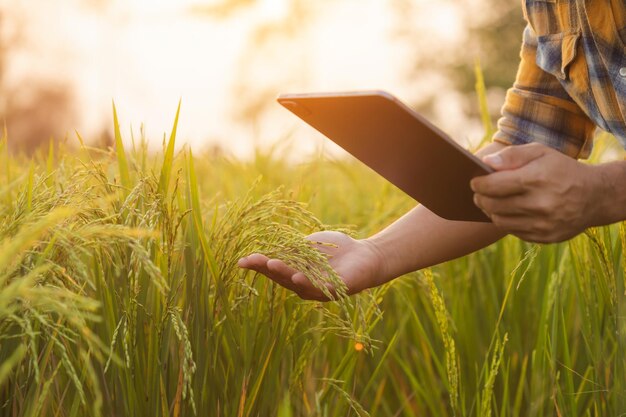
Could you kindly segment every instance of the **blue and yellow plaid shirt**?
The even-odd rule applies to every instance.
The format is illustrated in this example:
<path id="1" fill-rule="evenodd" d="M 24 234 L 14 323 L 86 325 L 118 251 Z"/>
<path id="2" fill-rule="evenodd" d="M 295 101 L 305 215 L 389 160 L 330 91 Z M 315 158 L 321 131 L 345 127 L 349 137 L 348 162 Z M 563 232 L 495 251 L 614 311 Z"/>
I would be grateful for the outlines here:
<path id="1" fill-rule="evenodd" d="M 524 31 L 521 53 L 521 61 L 513 87 L 508 91 L 494 140 L 507 144 L 520 144 L 537 142 L 547 145 L 575 158 L 585 158 L 590 154 L 595 126 L 613 133 L 626 148 L 626 2 L 622 0 L 522 0 L 524 15 L 527 25 Z"/>

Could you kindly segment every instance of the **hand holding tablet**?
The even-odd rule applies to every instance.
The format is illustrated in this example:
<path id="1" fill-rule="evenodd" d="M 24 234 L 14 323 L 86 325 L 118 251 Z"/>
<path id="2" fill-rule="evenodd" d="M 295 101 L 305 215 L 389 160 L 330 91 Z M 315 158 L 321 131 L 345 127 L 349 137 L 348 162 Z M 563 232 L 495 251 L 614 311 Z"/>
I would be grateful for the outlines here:
<path id="1" fill-rule="evenodd" d="M 492 169 L 414 111 L 391 95 L 382 91 L 366 91 L 362 92 L 307 94 L 285 94 L 278 97 L 279 103 L 436 214 L 446 219 L 453 220 L 489 222 L 489 218 L 473 203 L 473 193 L 469 185 L 471 178 L 492 173 Z"/>

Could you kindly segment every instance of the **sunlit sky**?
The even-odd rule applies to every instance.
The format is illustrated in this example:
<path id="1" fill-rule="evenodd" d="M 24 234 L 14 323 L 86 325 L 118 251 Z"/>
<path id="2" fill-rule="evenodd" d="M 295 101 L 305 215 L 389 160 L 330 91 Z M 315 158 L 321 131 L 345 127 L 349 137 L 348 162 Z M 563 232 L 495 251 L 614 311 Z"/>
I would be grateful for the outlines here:
<path id="1" fill-rule="evenodd" d="M 327 142 L 276 104 L 269 104 L 262 117 L 252 121 L 241 116 L 262 91 L 269 100 L 283 92 L 335 91 L 363 89 L 386 89 L 409 103 L 415 101 L 427 86 L 438 88 L 437 82 L 425 74 L 422 80 L 407 80 L 407 68 L 415 62 L 414 51 L 406 41 L 400 41 L 395 33 L 397 18 L 386 0 L 321 0 L 308 3 L 311 15 L 294 33 L 275 37 L 258 48 L 251 39 L 263 28 L 283 25 L 289 14 L 291 0 L 260 0 L 253 6 L 242 8 L 223 18 L 190 11 L 217 4 L 223 1 L 157 0 L 101 0 L 88 3 L 78 0 L 28 1 L 0 0 L 0 5 L 16 11 L 28 41 L 22 52 L 12 58 L 8 79 L 16 82 L 29 73 L 48 80 L 68 83 L 74 90 L 77 112 L 74 127 L 87 137 L 111 125 L 111 99 L 115 101 L 122 126 L 128 132 L 132 124 L 136 131 L 143 122 L 148 138 L 159 146 L 164 132 L 170 129 L 178 101 L 182 99 L 179 140 L 200 149 L 218 143 L 238 155 L 250 154 L 253 147 L 273 142 L 291 132 L 296 149 L 312 150 Z M 414 23 L 432 34 L 435 48 L 457 41 L 464 36 L 458 9 L 449 1 L 434 2 L 416 0 L 423 13 Z M 442 128 L 452 134 L 480 136 L 479 129 L 468 121 L 455 100 L 455 93 L 442 91 L 434 109 L 446 114 Z"/>

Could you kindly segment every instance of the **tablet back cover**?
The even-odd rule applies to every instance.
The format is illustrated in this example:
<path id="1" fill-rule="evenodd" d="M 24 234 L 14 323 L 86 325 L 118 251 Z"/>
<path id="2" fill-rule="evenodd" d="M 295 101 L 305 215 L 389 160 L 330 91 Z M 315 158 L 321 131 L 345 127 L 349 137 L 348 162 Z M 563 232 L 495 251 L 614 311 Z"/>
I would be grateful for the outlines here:
<path id="1" fill-rule="evenodd" d="M 277 101 L 334 142 L 439 216 L 451 220 L 476 221 L 489 222 L 488 218 L 473 202 L 473 193 L 469 185 L 470 178 L 490 173 L 490 169 L 455 142 L 412 110 L 385 92 L 361 92 L 357 93 L 331 94 L 281 95 Z"/>

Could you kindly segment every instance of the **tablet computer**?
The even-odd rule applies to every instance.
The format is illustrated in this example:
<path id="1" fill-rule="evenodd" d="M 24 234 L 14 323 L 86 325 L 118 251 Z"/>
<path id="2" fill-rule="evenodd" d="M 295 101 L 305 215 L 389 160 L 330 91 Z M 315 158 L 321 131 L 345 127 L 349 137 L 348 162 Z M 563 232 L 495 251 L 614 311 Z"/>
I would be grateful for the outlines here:
<path id="1" fill-rule="evenodd" d="M 494 172 L 491 168 L 417 113 L 389 93 L 382 91 L 364 91 L 360 92 L 299 94 L 282 94 L 277 99 L 279 103 L 430 210 L 441 217 L 451 220 L 489 222 L 489 218 L 473 203 L 473 193 L 469 185 L 471 178 Z"/>

